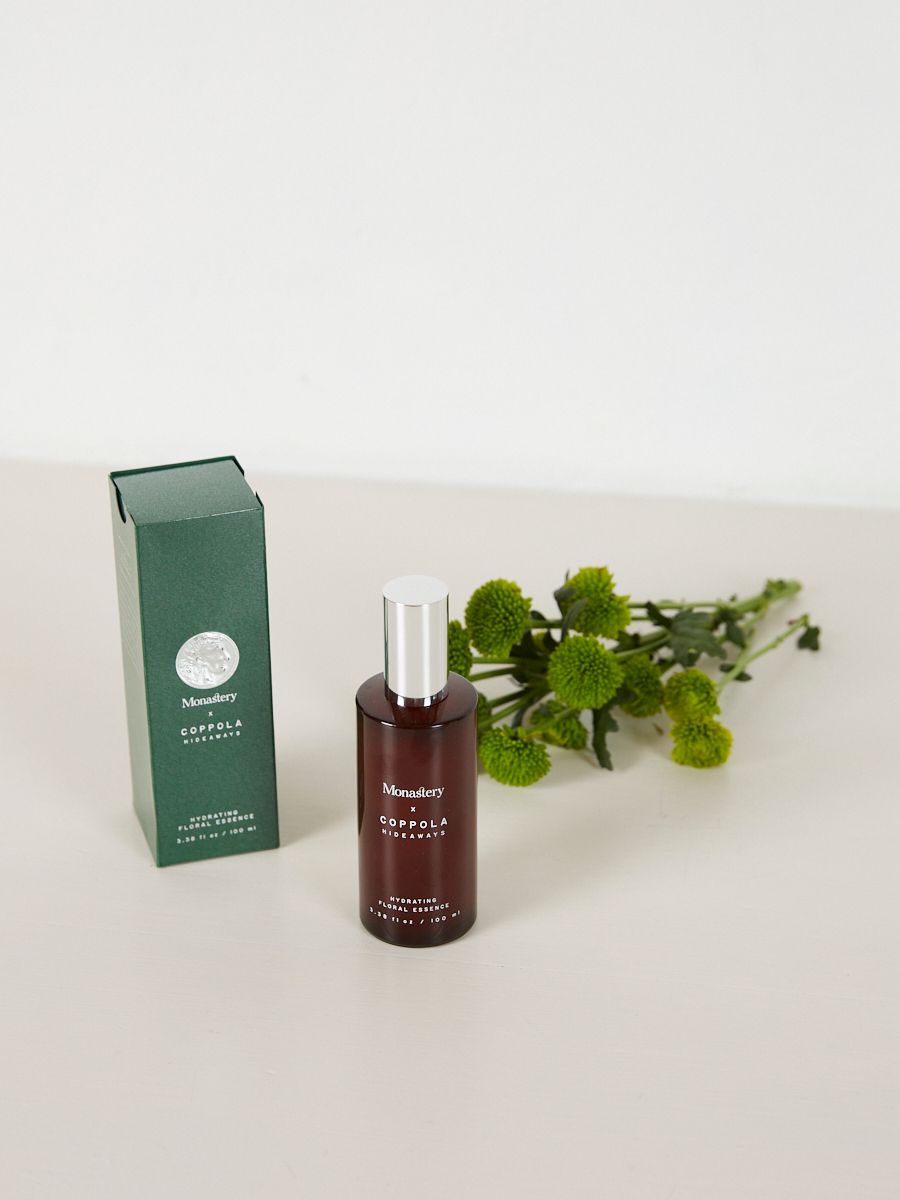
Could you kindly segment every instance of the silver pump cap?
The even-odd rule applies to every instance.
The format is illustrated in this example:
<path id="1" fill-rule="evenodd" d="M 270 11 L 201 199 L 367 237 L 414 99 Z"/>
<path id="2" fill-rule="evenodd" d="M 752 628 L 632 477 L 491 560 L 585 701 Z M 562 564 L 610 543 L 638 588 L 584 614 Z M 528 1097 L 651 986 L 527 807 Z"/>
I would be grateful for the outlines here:
<path id="1" fill-rule="evenodd" d="M 427 576 L 412 575 L 396 578 L 383 587 L 384 606 L 385 678 L 388 689 L 402 700 L 420 704 L 436 700 L 448 685 L 448 651 L 449 589 L 441 580 Z"/>

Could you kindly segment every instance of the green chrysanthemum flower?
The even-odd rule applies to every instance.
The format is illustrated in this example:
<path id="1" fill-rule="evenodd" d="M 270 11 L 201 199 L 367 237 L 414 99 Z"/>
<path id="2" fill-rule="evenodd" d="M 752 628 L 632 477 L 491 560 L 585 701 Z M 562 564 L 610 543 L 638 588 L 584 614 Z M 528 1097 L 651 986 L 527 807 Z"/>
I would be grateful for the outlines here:
<path id="1" fill-rule="evenodd" d="M 667 713 L 675 722 L 693 718 L 702 718 L 711 717 L 719 713 L 718 694 L 715 683 L 706 673 L 696 668 L 690 668 L 678 672 L 669 678 L 664 689 L 663 702 Z"/>
<path id="2" fill-rule="evenodd" d="M 550 768 L 550 757 L 545 746 L 529 737 L 523 730 L 505 726 L 488 730 L 479 741 L 479 753 L 483 765 L 490 776 L 501 783 L 512 786 L 528 786 L 546 775 Z"/>
<path id="3" fill-rule="evenodd" d="M 566 587 L 573 589 L 573 593 L 560 604 L 564 613 L 579 600 L 586 600 L 585 605 L 573 620 L 572 628 L 584 634 L 614 638 L 630 624 L 631 614 L 627 596 L 618 596 L 614 590 L 614 578 L 606 567 L 585 567 L 567 580 Z"/>
<path id="4" fill-rule="evenodd" d="M 448 669 L 464 677 L 468 677 L 472 667 L 472 655 L 467 632 L 459 621 L 451 620 L 448 627 Z"/>
<path id="5" fill-rule="evenodd" d="M 688 718 L 676 723 L 671 730 L 675 744 L 671 756 L 677 764 L 699 768 L 709 768 L 723 764 L 728 759 L 733 741 L 732 733 L 719 722 L 711 718 Z"/>
<path id="6" fill-rule="evenodd" d="M 529 722 L 530 728 L 538 732 L 543 740 L 552 745 L 570 749 L 584 749 L 587 743 L 587 731 L 578 714 L 560 702 L 551 700 L 541 706 L 530 715 Z"/>
<path id="7" fill-rule="evenodd" d="M 530 621 L 530 599 L 523 597 L 519 586 L 513 582 L 501 579 L 486 582 L 474 592 L 468 602 L 465 612 L 465 623 L 471 642 L 480 653 L 491 657 L 504 658 L 509 655 L 511 648 L 522 639 Z"/>
<path id="8" fill-rule="evenodd" d="M 614 655 L 593 638 L 570 635 L 555 649 L 549 660 L 547 676 L 551 688 L 562 703 L 576 709 L 602 707 L 615 695 L 624 678 L 622 667 Z"/>
<path id="9" fill-rule="evenodd" d="M 621 704 L 622 709 L 632 716 L 642 718 L 651 716 L 659 712 L 662 706 L 664 690 L 659 666 L 650 659 L 649 655 L 644 653 L 626 660 L 624 667 L 624 685 L 633 696 Z"/>

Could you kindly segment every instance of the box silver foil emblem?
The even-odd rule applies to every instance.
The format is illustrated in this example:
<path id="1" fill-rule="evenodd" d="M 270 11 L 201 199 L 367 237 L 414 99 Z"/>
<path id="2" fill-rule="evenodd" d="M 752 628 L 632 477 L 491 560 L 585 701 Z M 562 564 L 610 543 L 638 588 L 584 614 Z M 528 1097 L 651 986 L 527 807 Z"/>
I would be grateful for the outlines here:
<path id="1" fill-rule="evenodd" d="M 223 632 L 207 631 L 195 635 L 183 643 L 176 657 L 176 671 L 181 680 L 191 688 L 204 690 L 217 687 L 225 682 L 234 674 L 239 662 L 239 650 L 233 639 Z"/>

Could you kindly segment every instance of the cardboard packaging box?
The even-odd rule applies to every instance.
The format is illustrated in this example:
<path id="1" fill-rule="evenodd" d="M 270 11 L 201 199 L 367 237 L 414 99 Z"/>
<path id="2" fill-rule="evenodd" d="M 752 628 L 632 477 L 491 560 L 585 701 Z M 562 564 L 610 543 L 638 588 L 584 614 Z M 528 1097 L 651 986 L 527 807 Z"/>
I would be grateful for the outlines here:
<path id="1" fill-rule="evenodd" d="M 230 457 L 111 473 L 110 484 L 134 806 L 158 866 L 277 847 L 278 835 L 263 504 L 246 481 L 238 460 Z"/>

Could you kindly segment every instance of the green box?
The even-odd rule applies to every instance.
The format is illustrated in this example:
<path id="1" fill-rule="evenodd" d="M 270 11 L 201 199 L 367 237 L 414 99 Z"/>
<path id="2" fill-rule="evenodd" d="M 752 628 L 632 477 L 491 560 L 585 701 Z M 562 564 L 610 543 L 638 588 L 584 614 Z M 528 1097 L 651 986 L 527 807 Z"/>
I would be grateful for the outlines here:
<path id="1" fill-rule="evenodd" d="M 279 843 L 275 773 L 264 520 L 264 508 L 234 457 L 226 457 L 110 474 L 110 485 L 134 805 L 158 866 L 276 847 Z"/>

